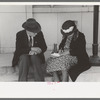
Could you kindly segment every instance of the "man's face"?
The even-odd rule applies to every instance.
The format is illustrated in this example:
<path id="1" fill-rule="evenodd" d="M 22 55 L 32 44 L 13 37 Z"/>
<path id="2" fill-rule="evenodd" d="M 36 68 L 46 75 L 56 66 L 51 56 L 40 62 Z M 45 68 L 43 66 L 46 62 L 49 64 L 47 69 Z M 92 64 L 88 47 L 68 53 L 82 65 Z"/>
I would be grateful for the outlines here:
<path id="1" fill-rule="evenodd" d="M 31 31 L 26 30 L 27 34 L 29 34 L 29 35 L 34 37 L 38 34 L 37 33 L 29 32 Z"/>

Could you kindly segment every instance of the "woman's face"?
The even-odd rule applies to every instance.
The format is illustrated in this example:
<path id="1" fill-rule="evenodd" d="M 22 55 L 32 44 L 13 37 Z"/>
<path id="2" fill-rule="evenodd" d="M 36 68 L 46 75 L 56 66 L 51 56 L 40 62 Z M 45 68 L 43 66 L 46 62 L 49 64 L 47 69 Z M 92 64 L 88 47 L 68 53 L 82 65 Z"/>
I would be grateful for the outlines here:
<path id="1" fill-rule="evenodd" d="M 67 29 L 66 30 L 62 29 L 64 33 L 68 34 L 69 33 L 73 31 L 74 26 L 72 26 Z"/>
<path id="2" fill-rule="evenodd" d="M 69 27 L 69 28 L 65 30 L 66 29 L 62 29 L 62 31 L 63 35 L 68 36 L 72 34 L 73 32 L 74 26 L 73 26 Z"/>

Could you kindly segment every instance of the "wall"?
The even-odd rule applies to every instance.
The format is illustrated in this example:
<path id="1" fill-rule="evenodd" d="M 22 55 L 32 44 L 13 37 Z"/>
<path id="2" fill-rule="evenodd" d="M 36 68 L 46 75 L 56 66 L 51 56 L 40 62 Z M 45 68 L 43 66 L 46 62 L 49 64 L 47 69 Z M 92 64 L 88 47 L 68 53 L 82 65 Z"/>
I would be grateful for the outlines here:
<path id="1" fill-rule="evenodd" d="M 81 6 L 77 5 L 69 6 L 68 5 L 66 6 L 48 5 L 44 6 L 44 5 L 39 6 L 37 5 L 34 6 L 30 5 L 0 5 L 0 41 L 0 53 L 10 53 L 14 52 L 15 48 L 16 33 L 20 30 L 22 30 L 22 24 L 27 18 L 32 17 L 33 17 L 41 24 L 44 35 L 48 48 L 48 49 L 52 49 L 53 48 L 53 44 L 55 43 L 59 44 L 61 40 L 61 35 L 60 31 L 62 23 L 67 20 L 72 19 L 70 20 L 74 20 L 77 22 L 77 26 L 80 31 L 84 33 L 86 37 L 87 47 L 88 48 L 92 48 L 93 38 L 93 6 Z M 100 45 L 100 35 L 99 34 L 98 39 Z M 100 19 L 99 21 L 100 24 Z M 98 17 L 100 18 L 100 16 Z M 100 31 L 98 32 L 100 33 Z"/>
<path id="2" fill-rule="evenodd" d="M 51 6 L 47 5 L 45 6 L 33 6 L 33 13 L 34 11 L 33 15 L 35 19 L 36 18 L 39 21 L 42 26 L 44 34 L 46 38 L 46 41 L 48 45 L 48 49 L 52 49 L 54 43 L 58 43 L 59 44 L 61 40 L 61 34 L 60 32 L 61 26 L 63 23 L 65 21 L 70 19 L 71 20 L 75 20 L 77 22 L 77 26 L 79 30 L 85 34 L 87 44 L 87 48 L 92 48 L 93 38 L 93 7 L 92 5 L 88 6 L 82 6 L 80 5 L 76 6 L 78 5 L 74 6 L 76 5 L 71 6 L 70 4 L 70 6 L 68 5 L 64 6 L 52 5 Z M 99 43 L 100 45 L 100 34 L 98 37 Z M 99 21 L 100 23 L 100 20 Z"/>
<path id="3" fill-rule="evenodd" d="M 15 46 L 16 34 L 19 30 L 22 30 L 22 26 L 21 26 L 24 21 L 29 17 L 32 17 L 32 12 L 31 7 L 33 6 L 18 5 L 0 5 L 0 53 L 11 53 L 15 50 Z"/>

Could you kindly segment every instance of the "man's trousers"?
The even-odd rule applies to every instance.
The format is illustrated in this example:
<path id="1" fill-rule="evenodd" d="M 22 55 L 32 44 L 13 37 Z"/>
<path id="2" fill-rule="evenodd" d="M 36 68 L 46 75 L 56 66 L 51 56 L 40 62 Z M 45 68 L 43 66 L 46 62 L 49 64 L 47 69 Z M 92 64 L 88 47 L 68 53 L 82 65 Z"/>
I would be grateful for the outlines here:
<path id="1" fill-rule="evenodd" d="M 37 81 L 44 81 L 44 77 L 42 69 L 42 64 L 40 58 L 36 55 L 27 55 L 25 54 L 20 56 L 18 67 L 19 65 L 19 77 L 18 81 L 27 81 L 28 79 L 27 80 L 29 69 L 29 67 L 32 66 L 34 73 L 34 80 Z"/>

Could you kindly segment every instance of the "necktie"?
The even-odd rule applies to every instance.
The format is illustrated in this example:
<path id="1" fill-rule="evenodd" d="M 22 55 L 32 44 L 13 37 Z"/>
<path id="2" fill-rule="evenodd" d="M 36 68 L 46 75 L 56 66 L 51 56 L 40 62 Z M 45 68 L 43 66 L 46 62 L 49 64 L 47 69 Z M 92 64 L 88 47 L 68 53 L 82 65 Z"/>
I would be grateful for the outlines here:
<path id="1" fill-rule="evenodd" d="M 32 37 L 30 35 L 30 47 L 32 47 Z"/>

